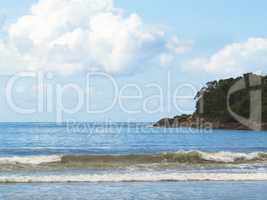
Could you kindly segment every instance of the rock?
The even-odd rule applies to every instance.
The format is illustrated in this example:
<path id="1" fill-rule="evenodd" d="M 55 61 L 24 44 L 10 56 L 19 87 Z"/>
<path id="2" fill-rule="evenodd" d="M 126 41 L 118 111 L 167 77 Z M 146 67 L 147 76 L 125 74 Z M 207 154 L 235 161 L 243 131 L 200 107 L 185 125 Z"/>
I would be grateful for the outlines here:
<path id="1" fill-rule="evenodd" d="M 153 125 L 153 127 L 160 127 L 169 128 L 173 128 L 174 118 L 164 118 L 158 121 L 158 122 Z"/>
<path id="2" fill-rule="evenodd" d="M 195 115 L 183 115 L 179 116 L 175 116 L 174 118 L 164 118 L 160 120 L 153 125 L 153 127 L 166 128 L 172 128 L 187 127 L 191 128 L 210 129 L 215 129 L 236 130 L 250 130 L 248 127 L 238 122 L 221 122 L 217 120 L 212 120 L 194 116 Z M 262 130 L 267 130 L 267 123 L 262 123 Z"/>

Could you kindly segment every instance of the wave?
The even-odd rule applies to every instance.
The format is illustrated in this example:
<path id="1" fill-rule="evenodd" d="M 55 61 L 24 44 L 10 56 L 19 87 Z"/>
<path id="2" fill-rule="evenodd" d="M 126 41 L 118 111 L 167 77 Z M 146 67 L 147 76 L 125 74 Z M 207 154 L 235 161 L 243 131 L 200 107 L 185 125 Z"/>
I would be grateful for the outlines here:
<path id="1" fill-rule="evenodd" d="M 62 156 L 56 155 L 52 155 L 50 156 L 38 156 L 18 157 L 19 156 L 11 157 L 0 157 L 0 165 L 5 165 L 10 164 L 10 165 L 14 164 L 37 165 L 46 164 L 50 163 L 61 162 Z"/>
<path id="2" fill-rule="evenodd" d="M 239 163 L 243 163 L 261 161 L 267 161 L 267 153 L 260 152 L 248 153 L 242 153 L 222 152 L 212 153 L 197 151 L 191 151 L 189 152 L 184 152 L 166 153 L 150 155 L 113 155 L 115 156 L 107 155 L 94 155 L 74 156 L 72 155 L 62 156 L 61 161 L 63 163 L 69 163 L 73 162 L 78 163 L 118 163 L 141 164 L 162 163 L 187 163 L 191 164 L 218 163 L 228 163 L 232 164 Z"/>
<path id="3" fill-rule="evenodd" d="M 20 164 L 25 165 L 49 165 L 53 164 L 69 166 L 116 166 L 120 165 L 123 166 L 127 165 L 144 164 L 171 164 L 175 163 L 196 164 L 240 164 L 258 162 L 267 162 L 267 153 L 263 152 L 244 153 L 224 152 L 214 152 L 216 153 L 197 151 L 178 151 L 180 152 L 170 153 L 155 154 L 149 155 L 150 154 L 134 155 L 59 155 L 39 156 L 17 157 L 0 157 L 0 165 L 16 165 Z"/>
<path id="4" fill-rule="evenodd" d="M 237 174 L 229 173 L 179 173 L 161 174 L 141 173 L 139 174 L 117 174 L 95 175 L 59 175 L 37 176 L 0 176 L 0 183 L 4 184 L 9 183 L 53 183 L 76 182 L 148 182 L 171 181 L 231 181 L 267 181 L 267 173 L 246 173 L 248 174 L 241 173 Z"/>

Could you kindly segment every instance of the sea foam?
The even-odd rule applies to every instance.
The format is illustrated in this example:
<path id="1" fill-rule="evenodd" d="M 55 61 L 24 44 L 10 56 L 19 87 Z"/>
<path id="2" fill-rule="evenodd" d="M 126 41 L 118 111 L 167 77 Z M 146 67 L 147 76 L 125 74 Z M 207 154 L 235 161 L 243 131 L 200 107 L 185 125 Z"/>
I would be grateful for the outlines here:
<path id="1" fill-rule="evenodd" d="M 267 181 L 267 173 L 247 173 L 249 174 L 242 173 L 238 174 L 228 173 L 181 173 L 159 174 L 143 173 L 137 174 L 116 174 L 94 175 L 62 175 L 40 176 L 0 176 L 0 183 L 53 183 L 76 182 L 148 182 L 171 181 L 216 181 Z"/>
<path id="2" fill-rule="evenodd" d="M 60 162 L 62 157 L 63 156 L 57 155 L 53 155 L 49 156 L 39 156 L 17 157 L 19 156 L 11 157 L 0 157 L 0 164 L 14 164 L 37 165 L 48 163 Z"/>

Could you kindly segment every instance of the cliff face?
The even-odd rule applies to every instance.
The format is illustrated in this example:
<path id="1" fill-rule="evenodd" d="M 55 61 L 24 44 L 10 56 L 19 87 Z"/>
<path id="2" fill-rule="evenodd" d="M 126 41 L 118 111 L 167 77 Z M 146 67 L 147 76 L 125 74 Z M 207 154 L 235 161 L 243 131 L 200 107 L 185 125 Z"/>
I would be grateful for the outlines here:
<path id="1" fill-rule="evenodd" d="M 242 77 L 232 78 L 216 81 L 209 82 L 196 94 L 196 111 L 191 115 L 183 115 L 172 118 L 164 118 L 154 124 L 154 127 L 176 128 L 179 127 L 207 128 L 222 129 L 235 129 L 239 130 L 258 129 L 262 129 L 267 130 L 267 76 L 260 76 L 253 74 L 246 74 Z M 229 111 L 229 105 L 232 112 L 248 120 L 254 108 L 260 104 L 261 104 L 261 112 L 262 121 L 257 123 L 257 128 L 252 128 L 251 124 L 245 125 L 235 118 L 232 115 Z M 234 93 L 228 98 L 229 92 L 238 82 L 243 87 Z M 260 99 L 256 99 L 256 102 L 251 101 L 251 96 L 255 95 L 255 91 L 260 91 Z M 257 84 L 255 86 L 255 79 Z"/>

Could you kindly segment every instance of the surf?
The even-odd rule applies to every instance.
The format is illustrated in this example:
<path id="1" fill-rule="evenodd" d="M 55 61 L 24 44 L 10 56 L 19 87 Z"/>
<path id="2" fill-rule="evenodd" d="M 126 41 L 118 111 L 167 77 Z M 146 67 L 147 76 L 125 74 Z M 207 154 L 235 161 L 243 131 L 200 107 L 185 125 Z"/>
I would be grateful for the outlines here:
<path id="1" fill-rule="evenodd" d="M 35 167 L 48 166 L 53 167 L 57 166 L 68 167 L 76 167 L 80 168 L 87 167 L 120 167 L 140 165 L 150 165 L 154 164 L 171 165 L 177 165 L 181 164 L 188 165 L 200 164 L 198 165 L 213 164 L 229 164 L 236 165 L 240 164 L 267 163 L 267 152 L 238 153 L 234 152 L 213 152 L 191 151 L 180 151 L 176 152 L 170 152 L 155 154 L 117 155 L 92 155 L 88 154 L 82 155 L 64 155 L 30 156 L 1 157 L 0 158 L 0 166 L 18 166 L 22 165 L 25 167 L 29 166 L 33 168 Z"/>
<path id="2" fill-rule="evenodd" d="M 36 176 L 0 176 L 0 184 L 15 183 L 54 183 L 77 182 L 154 182 L 171 181 L 175 182 L 192 181 L 267 181 L 267 173 L 246 173 L 248 174 L 242 173 L 177 173 L 163 174 L 141 173 L 137 174 L 133 173 L 131 174 L 116 174 L 88 175 L 84 174 L 78 175 L 58 175 Z"/>

